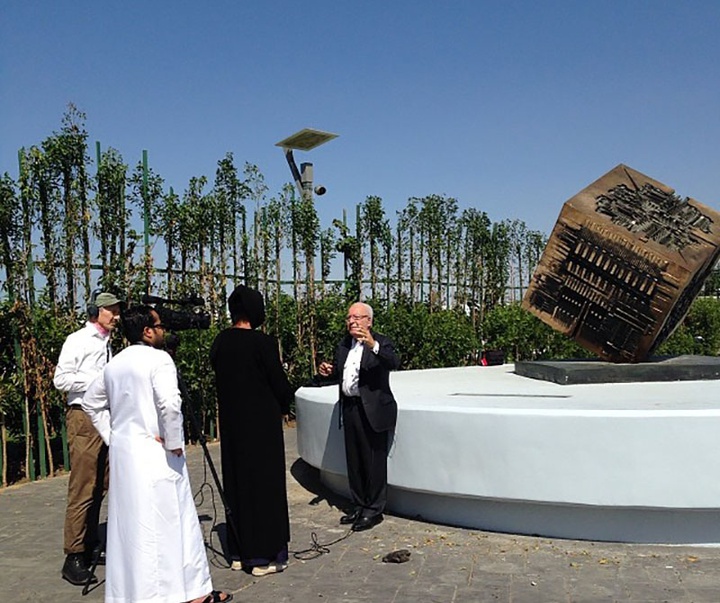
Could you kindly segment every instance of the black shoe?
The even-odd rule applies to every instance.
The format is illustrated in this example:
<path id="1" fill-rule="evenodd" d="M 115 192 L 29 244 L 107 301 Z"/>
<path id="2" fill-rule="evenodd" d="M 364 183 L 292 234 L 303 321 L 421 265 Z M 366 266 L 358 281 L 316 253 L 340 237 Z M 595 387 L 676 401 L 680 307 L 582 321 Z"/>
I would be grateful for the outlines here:
<path id="1" fill-rule="evenodd" d="M 340 525 L 347 525 L 354 524 L 360 517 L 361 509 L 356 507 L 351 513 L 344 515 L 340 518 Z"/>
<path id="2" fill-rule="evenodd" d="M 62 569 L 62 577 L 72 584 L 79 586 L 83 586 L 88 582 L 88 578 L 90 578 L 89 584 L 97 583 L 97 578 L 91 572 L 84 559 L 84 553 L 68 554 Z"/>
<path id="3" fill-rule="evenodd" d="M 383 521 L 383 514 L 377 514 L 370 516 L 362 516 L 357 519 L 352 526 L 352 530 L 356 532 L 367 530 L 377 525 Z"/>

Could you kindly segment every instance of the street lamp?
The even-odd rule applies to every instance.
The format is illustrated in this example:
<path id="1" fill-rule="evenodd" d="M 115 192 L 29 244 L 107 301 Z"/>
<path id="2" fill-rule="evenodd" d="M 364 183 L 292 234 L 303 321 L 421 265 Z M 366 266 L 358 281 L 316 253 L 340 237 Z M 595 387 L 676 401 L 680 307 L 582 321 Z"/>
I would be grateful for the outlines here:
<path id="1" fill-rule="evenodd" d="M 301 198 L 306 202 L 312 203 L 313 197 L 313 192 L 319 196 L 325 194 L 326 190 L 324 186 L 313 187 L 313 163 L 302 163 L 299 171 L 295 162 L 293 154 L 293 149 L 305 151 L 313 149 L 337 137 L 337 134 L 306 128 L 275 144 L 283 149 L 285 156 Z M 299 304 L 297 282 L 298 284 L 297 244 L 295 222 L 295 205 L 291 198 L 292 241 L 294 297 Z M 311 261 L 308 265 L 308 299 L 314 299 L 314 271 Z M 315 364 L 315 355 L 313 352 L 310 359 L 310 368 L 313 375 L 317 372 Z M 310 316 L 311 331 L 313 330 L 314 320 L 314 310 L 310 309 Z"/>
<path id="2" fill-rule="evenodd" d="M 306 128 L 275 144 L 283 149 L 288 164 L 301 197 L 312 199 L 313 192 L 319 196 L 325 194 L 326 190 L 324 186 L 318 186 L 313 189 L 313 163 L 301 163 L 299 171 L 294 159 L 293 150 L 309 151 L 337 137 L 335 134 L 310 128 Z"/>

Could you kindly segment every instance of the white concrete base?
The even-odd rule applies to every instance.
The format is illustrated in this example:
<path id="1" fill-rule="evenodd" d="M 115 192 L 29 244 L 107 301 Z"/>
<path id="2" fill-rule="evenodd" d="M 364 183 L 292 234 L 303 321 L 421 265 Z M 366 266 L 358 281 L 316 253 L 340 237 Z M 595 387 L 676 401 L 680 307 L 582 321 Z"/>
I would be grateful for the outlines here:
<path id="1" fill-rule="evenodd" d="M 566 538 L 651 543 L 720 543 L 720 381 L 567 385 L 532 380 L 515 375 L 512 366 L 474 367 L 392 373 L 391 384 L 399 406 L 398 426 L 388 461 L 389 510 L 435 522 L 488 530 Z M 324 481 L 331 489 L 347 494 L 343 438 L 338 426 L 337 385 L 320 388 L 302 388 L 296 393 L 299 456 L 320 470 Z"/>

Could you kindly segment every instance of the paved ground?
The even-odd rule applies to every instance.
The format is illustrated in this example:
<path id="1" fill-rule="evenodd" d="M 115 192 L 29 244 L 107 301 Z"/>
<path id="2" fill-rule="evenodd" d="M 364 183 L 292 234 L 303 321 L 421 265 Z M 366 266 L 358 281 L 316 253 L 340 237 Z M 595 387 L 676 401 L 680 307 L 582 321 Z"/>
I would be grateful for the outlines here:
<path id="1" fill-rule="evenodd" d="M 306 602 L 331 603 L 396 603 L 509 601 L 520 603 L 627 601 L 635 602 L 720 602 L 720 548 L 623 545 L 515 536 L 435 525 L 388 515 L 384 523 L 369 531 L 349 534 L 337 524 L 346 500 L 334 496 L 319 485 L 316 471 L 297 458 L 295 429 L 286 429 L 286 442 L 292 537 L 290 567 L 282 574 L 258 578 L 228 569 L 220 545 L 225 523 L 222 505 L 201 448 L 188 450 L 193 491 L 198 492 L 199 515 L 204 529 L 215 586 L 235 593 L 235 600 L 259 603 Z M 0 601 L 93 602 L 103 601 L 103 567 L 97 570 L 102 582 L 86 595 L 60 578 L 62 561 L 62 529 L 67 477 L 59 477 L 0 490 Z M 399 564 L 382 563 L 382 556 L 399 548 L 411 551 L 409 562 Z M 219 468 L 217 443 L 208 447 Z"/>

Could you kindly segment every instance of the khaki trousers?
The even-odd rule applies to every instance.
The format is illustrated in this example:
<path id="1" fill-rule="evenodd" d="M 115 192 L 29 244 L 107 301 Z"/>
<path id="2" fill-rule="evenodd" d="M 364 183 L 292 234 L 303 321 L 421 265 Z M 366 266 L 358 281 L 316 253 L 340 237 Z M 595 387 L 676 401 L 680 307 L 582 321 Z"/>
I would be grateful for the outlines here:
<path id="1" fill-rule="evenodd" d="M 70 406 L 66 413 L 66 424 L 68 437 L 71 469 L 68 487 L 67 504 L 64 528 L 64 551 L 66 555 L 92 551 L 99 541 L 98 534 L 99 515 L 103 497 L 107 491 L 109 473 L 108 468 L 108 449 L 86 413 L 78 406 Z"/>

